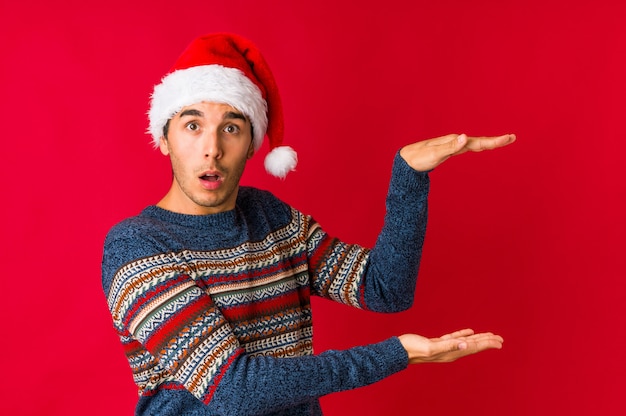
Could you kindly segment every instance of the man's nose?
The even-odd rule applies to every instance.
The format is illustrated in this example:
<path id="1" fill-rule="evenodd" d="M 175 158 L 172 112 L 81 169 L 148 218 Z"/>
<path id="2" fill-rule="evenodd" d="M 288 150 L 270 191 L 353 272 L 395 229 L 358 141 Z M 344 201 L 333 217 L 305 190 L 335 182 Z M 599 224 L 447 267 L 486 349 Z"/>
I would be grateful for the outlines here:
<path id="1" fill-rule="evenodd" d="M 207 131 L 203 139 L 203 146 L 204 156 L 207 158 L 212 158 L 219 159 L 222 155 L 222 150 L 220 141 L 219 132 L 215 131 Z"/>

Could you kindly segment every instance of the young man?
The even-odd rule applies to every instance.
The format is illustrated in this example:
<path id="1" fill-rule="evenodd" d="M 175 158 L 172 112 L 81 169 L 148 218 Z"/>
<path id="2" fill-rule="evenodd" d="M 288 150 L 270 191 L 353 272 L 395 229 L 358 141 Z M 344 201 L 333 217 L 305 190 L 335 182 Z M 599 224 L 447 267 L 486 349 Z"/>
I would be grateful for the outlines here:
<path id="1" fill-rule="evenodd" d="M 452 155 L 504 146 L 515 141 L 513 135 L 485 138 L 452 135 L 407 145 L 396 154 L 388 195 L 385 224 L 373 249 L 346 244 L 326 234 L 315 221 L 264 191 L 238 185 L 248 159 L 254 155 L 267 135 L 271 150 L 264 162 L 269 173 L 283 178 L 296 164 L 296 152 L 282 144 L 283 124 L 279 93 L 268 66 L 254 45 L 239 36 L 220 34 L 196 38 L 153 92 L 149 117 L 154 144 L 172 161 L 173 181 L 169 191 L 157 204 L 111 228 L 105 243 L 101 278 L 115 327 L 124 346 L 141 397 L 135 413 L 153 415 L 247 415 L 268 414 L 295 415 L 321 414 L 319 396 L 373 383 L 416 363 L 449 361 L 490 348 L 501 348 L 502 337 L 462 330 L 433 340 L 409 333 L 370 345 L 313 355 L 310 295 L 318 295 L 360 308 L 384 312 L 402 311 L 411 306 L 426 225 L 428 172 Z"/>

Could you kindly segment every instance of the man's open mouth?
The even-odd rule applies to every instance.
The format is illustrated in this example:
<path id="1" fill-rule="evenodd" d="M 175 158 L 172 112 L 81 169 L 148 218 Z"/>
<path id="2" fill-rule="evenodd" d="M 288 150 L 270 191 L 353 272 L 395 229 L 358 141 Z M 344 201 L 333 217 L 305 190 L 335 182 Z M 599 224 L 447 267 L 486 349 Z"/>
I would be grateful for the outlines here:
<path id="1" fill-rule="evenodd" d="M 211 182 L 215 182 L 220 180 L 222 178 L 218 175 L 210 174 L 205 174 L 200 177 L 200 179 Z"/>

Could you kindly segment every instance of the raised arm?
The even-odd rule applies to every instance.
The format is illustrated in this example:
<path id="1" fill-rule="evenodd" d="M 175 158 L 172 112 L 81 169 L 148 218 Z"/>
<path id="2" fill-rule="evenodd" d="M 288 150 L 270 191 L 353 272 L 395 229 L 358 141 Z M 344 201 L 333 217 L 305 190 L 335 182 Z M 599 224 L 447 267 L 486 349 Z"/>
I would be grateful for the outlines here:
<path id="1" fill-rule="evenodd" d="M 387 198 L 387 209 L 384 226 L 370 255 L 367 272 L 364 278 L 364 304 L 371 309 L 384 312 L 393 312 L 406 309 L 412 304 L 413 297 L 426 229 L 427 215 L 427 198 L 429 183 L 427 172 L 438 166 L 450 157 L 469 151 L 479 151 L 506 146 L 515 140 L 514 134 L 495 137 L 469 137 L 465 135 L 450 134 L 446 136 L 414 143 L 403 147 L 394 161 L 394 168 Z"/>
<path id="2" fill-rule="evenodd" d="M 469 151 L 478 151 L 506 146 L 516 140 L 514 134 L 495 137 L 469 137 L 465 135 L 448 135 L 442 137 L 418 142 L 404 147 L 398 153 L 394 161 L 392 175 L 386 202 L 386 212 L 384 224 L 374 247 L 371 251 L 355 245 L 346 244 L 328 236 L 317 228 L 313 228 L 309 240 L 313 287 L 318 294 L 350 305 L 381 312 L 395 312 L 404 310 L 412 305 L 417 273 L 419 268 L 427 221 L 427 201 L 430 183 L 428 172 L 452 156 Z"/>

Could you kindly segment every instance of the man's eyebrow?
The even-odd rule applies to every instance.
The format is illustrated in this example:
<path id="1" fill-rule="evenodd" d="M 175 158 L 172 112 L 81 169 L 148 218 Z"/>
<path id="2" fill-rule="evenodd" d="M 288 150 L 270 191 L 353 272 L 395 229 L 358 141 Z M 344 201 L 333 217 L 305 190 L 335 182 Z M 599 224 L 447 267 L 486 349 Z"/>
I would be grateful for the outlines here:
<path id="1" fill-rule="evenodd" d="M 223 117 L 224 120 L 231 119 L 240 119 L 245 121 L 249 120 L 242 114 L 237 112 L 229 111 L 225 113 Z"/>
<path id="2" fill-rule="evenodd" d="M 183 111 L 179 114 L 179 118 L 186 117 L 184 116 L 202 117 L 204 116 L 203 112 L 200 111 L 196 109 L 188 109 Z"/>

